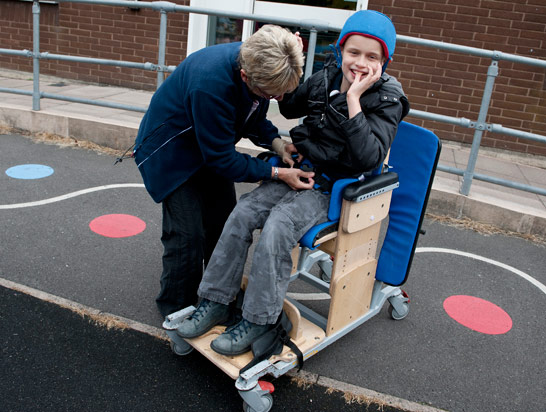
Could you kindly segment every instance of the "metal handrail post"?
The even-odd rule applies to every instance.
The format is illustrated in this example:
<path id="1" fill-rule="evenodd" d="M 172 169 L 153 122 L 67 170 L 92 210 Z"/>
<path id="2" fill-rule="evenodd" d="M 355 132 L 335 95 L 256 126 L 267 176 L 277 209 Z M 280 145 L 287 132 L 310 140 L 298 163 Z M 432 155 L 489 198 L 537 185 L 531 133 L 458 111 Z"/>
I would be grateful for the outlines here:
<path id="1" fill-rule="evenodd" d="M 34 0 L 32 8 L 33 18 L 33 50 L 32 54 L 33 58 L 33 91 L 32 106 L 33 110 L 40 111 L 40 87 L 39 83 L 40 67 L 39 57 L 40 51 L 40 37 L 39 33 L 40 27 L 39 25 L 40 21 L 40 8 L 38 0 Z"/>
<path id="2" fill-rule="evenodd" d="M 165 79 L 164 70 L 165 66 L 166 44 L 167 22 L 167 11 L 163 7 L 160 11 L 160 22 L 159 45 L 158 53 L 157 82 L 157 88 L 159 88 Z"/>
<path id="3" fill-rule="evenodd" d="M 487 77 L 477 122 L 475 128 L 475 130 L 467 167 L 463 176 L 463 181 L 460 193 L 466 196 L 469 194 L 479 150 L 483 133 L 486 128 L 486 119 L 496 77 L 498 76 L 498 60 L 494 57 L 488 69 Z"/>
<path id="4" fill-rule="evenodd" d="M 305 67 L 304 80 L 306 80 L 312 75 L 316 45 L 317 41 L 317 29 L 313 27 L 310 30 L 310 35 L 308 47 L 307 59 Z"/>
<path id="5" fill-rule="evenodd" d="M 306 80 L 312 75 L 313 69 L 315 51 L 316 47 L 317 35 L 317 30 L 314 26 L 310 30 L 310 34 L 308 46 L 308 51 L 306 61 L 305 63 L 304 80 Z M 303 122 L 303 117 L 298 120 L 298 124 L 301 125 Z M 287 136 L 291 135 L 287 131 Z"/>

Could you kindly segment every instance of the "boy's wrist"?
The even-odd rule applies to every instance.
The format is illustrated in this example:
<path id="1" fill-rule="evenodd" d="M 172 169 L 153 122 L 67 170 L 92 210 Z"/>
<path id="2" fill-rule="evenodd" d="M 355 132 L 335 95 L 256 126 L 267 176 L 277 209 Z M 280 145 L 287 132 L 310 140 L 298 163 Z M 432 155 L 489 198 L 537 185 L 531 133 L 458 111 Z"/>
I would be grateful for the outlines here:
<path id="1" fill-rule="evenodd" d="M 347 94 L 347 102 L 349 118 L 352 118 L 362 111 L 362 110 L 359 97 L 352 95 Z"/>

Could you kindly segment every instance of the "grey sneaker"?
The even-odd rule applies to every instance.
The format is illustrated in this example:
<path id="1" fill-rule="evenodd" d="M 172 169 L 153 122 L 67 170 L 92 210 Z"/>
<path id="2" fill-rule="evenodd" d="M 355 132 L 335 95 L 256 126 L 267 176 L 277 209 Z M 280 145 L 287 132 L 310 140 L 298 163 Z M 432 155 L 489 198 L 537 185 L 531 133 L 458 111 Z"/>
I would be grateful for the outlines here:
<path id="1" fill-rule="evenodd" d="M 259 325 L 243 319 L 239 323 L 229 328 L 217 338 L 212 341 L 210 346 L 214 351 L 223 355 L 230 356 L 238 355 L 249 351 L 253 342 L 265 333 L 270 330 L 273 325 Z"/>
<path id="2" fill-rule="evenodd" d="M 229 306 L 211 301 L 207 299 L 202 299 L 194 313 L 187 318 L 182 323 L 177 329 L 177 334 L 183 338 L 194 338 L 202 335 L 208 331 L 213 327 L 219 324 L 226 322 L 229 318 Z"/>

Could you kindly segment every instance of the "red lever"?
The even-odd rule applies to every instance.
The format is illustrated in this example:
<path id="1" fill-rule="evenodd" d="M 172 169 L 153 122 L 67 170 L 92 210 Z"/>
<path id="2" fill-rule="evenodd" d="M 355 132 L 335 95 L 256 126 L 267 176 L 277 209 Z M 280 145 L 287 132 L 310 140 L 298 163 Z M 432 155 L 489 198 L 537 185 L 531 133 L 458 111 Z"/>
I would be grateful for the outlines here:
<path id="1" fill-rule="evenodd" d="M 272 383 L 265 381 L 258 381 L 259 387 L 260 385 L 261 390 L 266 391 L 270 392 L 268 393 L 273 393 L 274 391 L 274 387 Z"/>

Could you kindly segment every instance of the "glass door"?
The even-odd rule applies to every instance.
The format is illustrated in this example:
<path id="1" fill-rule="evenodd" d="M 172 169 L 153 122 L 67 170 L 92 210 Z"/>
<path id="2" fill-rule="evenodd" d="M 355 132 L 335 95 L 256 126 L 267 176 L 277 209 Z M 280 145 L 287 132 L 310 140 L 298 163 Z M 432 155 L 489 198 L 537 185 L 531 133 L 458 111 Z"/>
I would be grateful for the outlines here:
<path id="1" fill-rule="evenodd" d="M 268 1 L 246 0 L 231 0 L 227 2 L 223 0 L 191 0 L 190 5 L 223 10 L 238 11 L 246 13 L 276 17 L 288 16 L 292 19 L 309 20 L 326 20 L 331 24 L 341 27 L 348 17 L 357 10 L 366 9 L 368 0 L 274 0 Z M 221 17 L 190 14 L 190 20 L 188 40 L 188 54 L 203 47 L 224 42 L 240 41 L 245 39 L 265 23 L 261 23 Z M 338 36 L 338 32 L 318 32 L 313 69 L 313 73 L 321 68 L 327 55 L 330 51 L 330 44 L 334 44 Z M 286 27 L 294 32 L 299 30 L 304 42 L 304 53 L 307 54 L 310 31 L 299 27 Z"/>
<path id="2" fill-rule="evenodd" d="M 189 17 L 187 51 L 188 55 L 195 51 L 208 46 L 221 43 L 241 41 L 252 34 L 250 26 L 252 22 L 239 19 L 190 13 Z M 190 0 L 190 6 L 200 7 L 233 12 L 252 13 L 254 6 L 254 0 Z"/>

